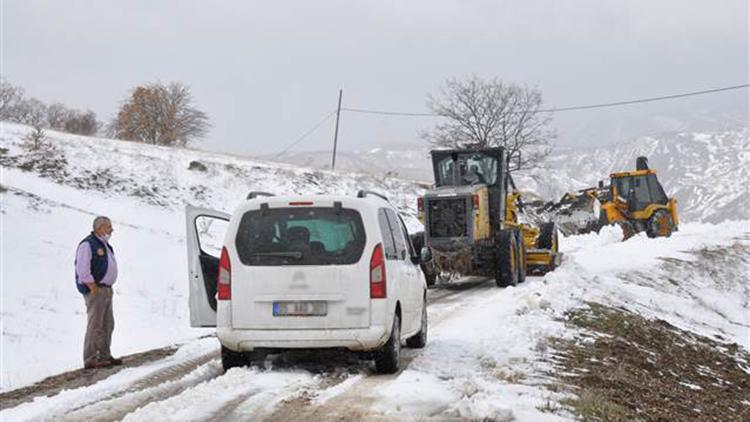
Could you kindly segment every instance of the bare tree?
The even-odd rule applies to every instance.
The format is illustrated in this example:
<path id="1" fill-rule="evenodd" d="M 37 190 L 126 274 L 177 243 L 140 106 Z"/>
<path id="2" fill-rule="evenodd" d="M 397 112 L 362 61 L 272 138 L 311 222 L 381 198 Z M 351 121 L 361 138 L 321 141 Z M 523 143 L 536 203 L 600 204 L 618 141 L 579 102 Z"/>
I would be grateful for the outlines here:
<path id="1" fill-rule="evenodd" d="M 47 106 L 41 101 L 35 98 L 27 98 L 19 101 L 14 110 L 11 120 L 16 122 L 34 127 L 46 127 L 47 125 L 46 119 L 47 111 Z"/>
<path id="2" fill-rule="evenodd" d="M 154 144 L 176 146 L 185 146 L 190 142 L 205 135 L 210 126 L 208 115 L 193 105 L 192 96 L 188 87 L 180 83 L 172 83 L 165 85 L 157 83 L 136 87 L 129 96 L 122 104 L 117 116 L 109 126 L 109 131 L 111 135 L 118 138 Z"/>
<path id="3" fill-rule="evenodd" d="M 63 130 L 69 133 L 84 135 L 92 135 L 96 134 L 100 126 L 100 122 L 96 118 L 96 114 L 89 109 L 86 113 L 75 110 L 68 110 L 64 121 Z"/>
<path id="4" fill-rule="evenodd" d="M 15 86 L 3 79 L 0 79 L 0 120 L 8 120 L 12 121 L 19 103 L 23 97 L 23 89 Z"/>
<path id="5" fill-rule="evenodd" d="M 32 131 L 25 135 L 24 139 L 26 147 L 31 150 L 38 150 L 47 145 L 45 141 L 46 135 L 44 128 L 46 125 L 46 107 L 42 102 L 32 98 L 32 99 L 25 101 L 26 105 L 26 108 L 24 116 L 24 123 L 29 125 L 32 127 Z"/>
<path id="6" fill-rule="evenodd" d="M 445 147 L 480 148 L 503 146 L 511 164 L 510 171 L 538 167 L 543 159 L 550 153 L 552 141 L 557 134 L 550 128 L 551 114 L 540 112 L 543 103 L 540 91 L 516 84 L 506 83 L 499 79 L 484 80 L 475 76 L 464 80 L 449 79 L 439 97 L 428 96 L 428 106 L 432 112 L 447 119 L 444 123 L 440 123 L 431 130 L 421 135 L 433 145 Z"/>
<path id="7" fill-rule="evenodd" d="M 46 120 L 49 127 L 53 129 L 62 130 L 64 129 L 65 121 L 68 117 L 69 111 L 63 103 L 56 102 L 47 107 L 47 111 Z"/>

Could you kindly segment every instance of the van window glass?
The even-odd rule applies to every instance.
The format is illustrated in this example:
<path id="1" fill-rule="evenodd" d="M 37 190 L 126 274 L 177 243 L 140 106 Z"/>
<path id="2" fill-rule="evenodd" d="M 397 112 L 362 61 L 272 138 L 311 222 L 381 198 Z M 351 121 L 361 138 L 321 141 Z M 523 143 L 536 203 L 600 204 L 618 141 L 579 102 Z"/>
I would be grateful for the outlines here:
<path id="1" fill-rule="evenodd" d="M 210 255 L 217 258 L 220 257 L 221 250 L 228 225 L 228 221 L 223 219 L 203 215 L 199 215 L 194 221 L 200 249 L 202 254 Z"/>
<path id="2" fill-rule="evenodd" d="M 416 256 L 420 253 L 416 251 L 415 251 L 413 243 L 405 224 L 403 220 L 399 214 L 398 217 L 400 225 L 400 226 L 405 237 L 408 250 L 408 255 L 411 256 Z"/>
<path id="3" fill-rule="evenodd" d="M 394 240 L 396 252 L 396 259 L 404 259 L 407 254 L 406 240 L 400 225 L 399 217 L 397 215 L 392 209 L 387 209 L 386 214 L 388 218 L 389 227 Z"/>
<path id="4" fill-rule="evenodd" d="M 388 220 L 386 216 L 386 208 L 382 208 L 378 210 L 378 218 L 379 226 L 383 240 L 383 246 L 386 259 L 397 259 L 396 248 L 395 244 Z"/>
<path id="5" fill-rule="evenodd" d="M 357 263 L 361 258 L 366 240 L 364 228 L 360 214 L 355 210 L 343 208 L 338 214 L 333 208 L 315 207 L 303 208 L 273 208 L 265 210 L 254 210 L 245 213 L 240 222 L 236 238 L 236 246 L 240 260 L 244 265 L 255 266 L 298 265 L 344 265 Z"/>

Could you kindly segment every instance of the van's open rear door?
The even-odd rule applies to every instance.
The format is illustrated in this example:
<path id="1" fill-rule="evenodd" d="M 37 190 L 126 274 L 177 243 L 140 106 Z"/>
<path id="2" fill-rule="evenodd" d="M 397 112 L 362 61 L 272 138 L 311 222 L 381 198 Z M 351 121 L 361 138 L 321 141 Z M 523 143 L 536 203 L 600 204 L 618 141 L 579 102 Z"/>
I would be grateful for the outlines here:
<path id="1" fill-rule="evenodd" d="M 186 240 L 188 257 L 189 287 L 189 299 L 190 319 L 192 327 L 216 327 L 216 298 L 219 257 L 230 215 L 223 212 L 190 206 L 188 205 L 185 210 L 186 218 Z"/>

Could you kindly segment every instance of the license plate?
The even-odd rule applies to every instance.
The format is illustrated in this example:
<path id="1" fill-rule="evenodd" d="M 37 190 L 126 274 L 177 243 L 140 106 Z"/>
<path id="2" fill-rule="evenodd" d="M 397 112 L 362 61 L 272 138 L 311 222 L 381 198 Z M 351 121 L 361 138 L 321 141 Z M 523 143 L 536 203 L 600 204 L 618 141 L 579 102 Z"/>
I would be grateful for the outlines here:
<path id="1" fill-rule="evenodd" d="M 325 316 L 327 313 L 327 302 L 323 301 L 294 301 L 290 302 L 273 302 L 273 316 Z"/>

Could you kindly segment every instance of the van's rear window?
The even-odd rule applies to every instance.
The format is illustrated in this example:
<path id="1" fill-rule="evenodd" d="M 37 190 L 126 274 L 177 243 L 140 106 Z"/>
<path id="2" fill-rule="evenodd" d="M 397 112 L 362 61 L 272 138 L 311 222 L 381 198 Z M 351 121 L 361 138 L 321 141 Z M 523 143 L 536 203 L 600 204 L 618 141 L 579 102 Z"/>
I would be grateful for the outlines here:
<path id="1" fill-rule="evenodd" d="M 236 239 L 236 247 L 241 261 L 244 265 L 257 266 L 298 265 L 340 265 L 353 264 L 359 261 L 364 249 L 366 238 L 361 216 L 358 211 L 344 208 L 337 210 L 332 207 L 302 207 L 298 208 L 271 208 L 246 212 L 240 222 Z"/>

